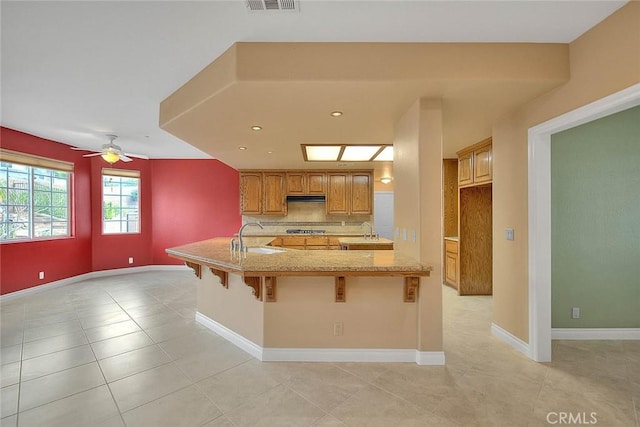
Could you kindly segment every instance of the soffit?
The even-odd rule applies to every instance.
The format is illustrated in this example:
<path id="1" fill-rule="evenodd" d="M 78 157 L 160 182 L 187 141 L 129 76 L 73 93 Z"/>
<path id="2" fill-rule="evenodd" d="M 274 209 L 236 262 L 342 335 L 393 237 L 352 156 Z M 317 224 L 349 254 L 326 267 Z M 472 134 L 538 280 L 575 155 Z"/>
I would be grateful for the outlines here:
<path id="1" fill-rule="evenodd" d="M 510 110 L 568 80 L 569 75 L 568 46 L 563 44 L 436 43 L 237 43 L 160 104 L 160 124 L 162 128 L 188 143 L 236 168 L 325 168 L 333 165 L 303 162 L 299 144 L 308 143 L 392 144 L 396 120 L 419 98 L 441 98 L 443 102 L 444 157 L 454 157 L 457 150 L 491 135 L 491 125 L 496 119 Z M 329 113 L 335 110 L 344 111 L 343 117 L 333 118 Z M 343 165 L 347 167 L 373 167 L 374 163 Z M 257 133 L 249 128 L 259 124 L 263 129 Z M 237 150 L 240 145 L 248 148 L 243 151 Z"/>

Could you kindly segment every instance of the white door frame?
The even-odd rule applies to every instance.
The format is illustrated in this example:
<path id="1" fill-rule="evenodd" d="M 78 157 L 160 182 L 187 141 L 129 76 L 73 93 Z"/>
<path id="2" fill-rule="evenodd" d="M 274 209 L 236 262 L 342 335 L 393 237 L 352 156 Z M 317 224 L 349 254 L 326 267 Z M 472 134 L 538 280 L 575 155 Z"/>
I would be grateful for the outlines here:
<path id="1" fill-rule="evenodd" d="M 529 357 L 538 362 L 551 361 L 551 167 L 551 135 L 633 107 L 640 104 L 640 82 L 623 90 L 528 129 L 528 192 L 529 278 L 528 282 L 529 296 Z"/>

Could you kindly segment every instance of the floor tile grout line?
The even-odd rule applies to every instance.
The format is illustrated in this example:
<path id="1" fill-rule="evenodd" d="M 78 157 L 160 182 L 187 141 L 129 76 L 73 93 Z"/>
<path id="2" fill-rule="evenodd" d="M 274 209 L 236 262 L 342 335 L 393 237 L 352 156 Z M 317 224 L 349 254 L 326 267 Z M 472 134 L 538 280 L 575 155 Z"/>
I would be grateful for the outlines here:
<path id="1" fill-rule="evenodd" d="M 104 385 L 105 385 L 117 410 L 121 420 L 126 427 L 126 424 L 123 417 L 117 402 L 109 385 L 101 365 L 100 364 L 93 348 L 89 342 L 89 347 L 93 355 L 95 362 L 99 369 L 104 381 Z M 85 329 L 83 327 L 83 332 L 88 342 L 89 340 Z M 76 311 L 76 317 L 80 318 Z"/>

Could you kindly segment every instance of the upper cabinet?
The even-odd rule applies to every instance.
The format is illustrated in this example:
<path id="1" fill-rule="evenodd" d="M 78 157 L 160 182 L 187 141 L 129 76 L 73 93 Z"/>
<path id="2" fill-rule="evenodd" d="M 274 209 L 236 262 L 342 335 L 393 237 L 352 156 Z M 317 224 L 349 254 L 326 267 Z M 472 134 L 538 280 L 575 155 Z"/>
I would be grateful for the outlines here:
<path id="1" fill-rule="evenodd" d="M 265 171 L 263 174 L 263 198 L 262 215 L 286 215 L 287 211 L 285 184 L 285 173 L 281 172 L 269 172 Z"/>
<path id="2" fill-rule="evenodd" d="M 326 192 L 326 173 L 321 171 L 317 172 L 315 171 L 311 172 L 301 171 L 287 171 L 286 174 L 287 195 L 324 195 Z"/>
<path id="3" fill-rule="evenodd" d="M 242 171 L 240 174 L 240 210 L 242 215 L 286 215 L 287 211 L 285 187 L 285 172 L 255 171 Z"/>
<path id="4" fill-rule="evenodd" d="M 240 212 L 244 215 L 262 215 L 262 172 L 244 172 L 240 174 Z"/>
<path id="5" fill-rule="evenodd" d="M 488 138 L 462 150 L 458 151 L 458 183 L 459 187 L 488 184 L 492 182 L 492 138 Z"/>
<path id="6" fill-rule="evenodd" d="M 357 215 L 361 214 L 369 216 L 372 212 L 373 186 L 372 171 L 355 171 L 353 172 L 336 172 L 327 174 L 327 180 L 328 186 L 327 191 L 326 210 L 327 214 Z"/>
<path id="7" fill-rule="evenodd" d="M 373 188 L 373 174 L 372 170 L 358 171 L 346 171 L 324 170 L 313 171 L 281 170 L 241 170 L 240 175 L 240 203 L 242 215 L 287 215 L 286 195 L 326 195 L 326 213 L 330 215 L 368 215 L 372 214 Z"/>

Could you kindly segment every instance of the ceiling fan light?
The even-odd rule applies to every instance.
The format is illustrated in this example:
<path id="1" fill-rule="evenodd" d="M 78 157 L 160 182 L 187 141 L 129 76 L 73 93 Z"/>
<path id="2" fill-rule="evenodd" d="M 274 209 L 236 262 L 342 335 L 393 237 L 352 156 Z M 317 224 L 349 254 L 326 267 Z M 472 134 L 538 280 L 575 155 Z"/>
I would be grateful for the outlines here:
<path id="1" fill-rule="evenodd" d="M 120 157 L 118 153 L 111 151 L 106 151 L 101 154 L 101 157 L 107 162 L 111 164 L 113 164 L 120 160 Z"/>

